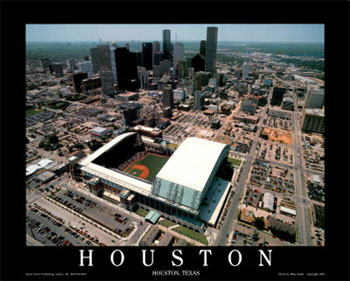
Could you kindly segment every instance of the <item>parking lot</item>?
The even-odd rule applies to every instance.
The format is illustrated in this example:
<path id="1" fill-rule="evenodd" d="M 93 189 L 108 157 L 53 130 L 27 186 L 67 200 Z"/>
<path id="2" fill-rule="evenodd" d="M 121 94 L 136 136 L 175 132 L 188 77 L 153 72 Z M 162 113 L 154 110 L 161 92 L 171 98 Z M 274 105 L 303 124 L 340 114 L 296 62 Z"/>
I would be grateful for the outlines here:
<path id="1" fill-rule="evenodd" d="M 274 191 L 281 193 L 285 193 L 294 194 L 294 175 L 292 171 L 287 168 L 283 168 L 260 161 L 258 160 L 254 162 L 250 176 L 250 184 L 260 187 L 264 187 L 266 189 Z"/>
<path id="2" fill-rule="evenodd" d="M 268 116 L 267 119 L 265 119 L 263 124 L 268 127 L 282 130 L 291 131 L 292 129 L 292 123 L 291 119 L 287 120 L 288 119 L 283 119 L 276 117 L 272 116 Z"/>
<path id="3" fill-rule="evenodd" d="M 58 218 L 54 218 L 36 207 L 32 206 L 27 213 L 26 220 L 27 228 L 31 229 L 26 232 L 35 239 L 39 241 L 46 246 L 85 246 L 98 245 L 90 240 L 81 235 L 65 226 L 63 221 L 58 220 Z"/>
<path id="4" fill-rule="evenodd" d="M 260 140 L 259 151 L 258 158 L 259 158 L 263 160 L 280 162 L 283 164 L 293 165 L 293 150 L 291 146 L 273 143 L 274 142 Z"/>
<path id="5" fill-rule="evenodd" d="M 133 222 L 137 222 L 134 218 L 124 213 L 118 212 L 110 207 L 104 206 L 97 202 L 93 199 L 84 194 L 77 191 L 65 190 L 63 189 L 55 195 L 52 199 L 69 208 L 83 215 L 109 229 L 115 232 L 122 237 L 128 237 L 129 235 L 135 228 Z"/>
<path id="6" fill-rule="evenodd" d="M 239 224 L 236 225 L 231 241 L 231 246 L 284 246 L 290 243 L 283 241 L 282 241 L 278 238 L 266 233 L 257 230 L 256 231 L 254 227 L 245 225 L 239 223 Z M 255 231 L 257 234 L 257 238 L 255 241 L 254 236 Z"/>

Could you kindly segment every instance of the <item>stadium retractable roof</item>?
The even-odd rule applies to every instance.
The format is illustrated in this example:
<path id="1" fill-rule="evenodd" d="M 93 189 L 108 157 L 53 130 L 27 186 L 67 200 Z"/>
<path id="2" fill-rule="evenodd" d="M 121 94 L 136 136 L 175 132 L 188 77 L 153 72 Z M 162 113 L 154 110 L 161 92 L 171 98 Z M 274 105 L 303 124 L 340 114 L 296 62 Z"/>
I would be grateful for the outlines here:
<path id="1" fill-rule="evenodd" d="M 92 154 L 87 157 L 80 162 L 80 165 L 85 166 L 86 166 L 104 153 L 111 149 L 113 147 L 124 139 L 131 135 L 133 135 L 137 133 L 135 132 L 128 132 L 130 133 L 125 133 L 121 135 L 118 136 L 108 143 L 97 150 Z"/>
<path id="2" fill-rule="evenodd" d="M 177 149 L 167 162 L 162 168 L 157 175 L 157 178 L 159 178 L 185 186 L 198 191 L 202 191 L 206 184 L 211 173 L 218 161 L 221 154 L 227 145 L 220 143 L 199 138 L 192 137 L 186 139 Z"/>

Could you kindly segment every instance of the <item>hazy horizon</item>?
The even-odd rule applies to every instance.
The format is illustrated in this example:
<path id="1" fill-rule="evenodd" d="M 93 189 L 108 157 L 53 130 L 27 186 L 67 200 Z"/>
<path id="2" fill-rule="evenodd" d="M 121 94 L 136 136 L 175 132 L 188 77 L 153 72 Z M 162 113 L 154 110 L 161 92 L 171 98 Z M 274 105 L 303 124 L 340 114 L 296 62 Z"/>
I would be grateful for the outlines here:
<path id="1" fill-rule="evenodd" d="M 306 44 L 324 44 L 324 42 L 308 42 L 302 41 L 298 42 L 278 41 L 229 41 L 219 40 L 216 42 L 221 43 L 219 42 L 226 43 L 260 43 L 258 44 L 265 43 L 280 43 L 297 44 L 301 44 L 299 43 Z M 64 40 L 56 41 L 52 40 L 50 41 L 26 41 L 26 43 L 99 43 L 99 40 L 82 40 L 78 41 Z M 102 43 L 111 42 L 146 42 L 147 40 L 117 40 L 119 41 L 113 40 L 108 40 L 106 41 L 102 41 Z M 176 42 L 197 42 L 201 40 L 199 40 L 179 40 Z M 148 40 L 149 41 L 151 42 L 156 41 L 162 42 L 162 40 Z"/>
<path id="2" fill-rule="evenodd" d="M 218 27 L 218 42 L 255 43 L 324 43 L 324 24 L 208 24 L 124 24 L 26 24 L 26 42 L 99 42 L 99 38 L 104 42 L 111 42 L 120 41 L 124 42 L 135 41 L 162 41 L 162 30 L 167 29 L 171 29 L 171 42 L 179 42 L 206 40 L 206 31 L 208 26 L 213 26 Z"/>

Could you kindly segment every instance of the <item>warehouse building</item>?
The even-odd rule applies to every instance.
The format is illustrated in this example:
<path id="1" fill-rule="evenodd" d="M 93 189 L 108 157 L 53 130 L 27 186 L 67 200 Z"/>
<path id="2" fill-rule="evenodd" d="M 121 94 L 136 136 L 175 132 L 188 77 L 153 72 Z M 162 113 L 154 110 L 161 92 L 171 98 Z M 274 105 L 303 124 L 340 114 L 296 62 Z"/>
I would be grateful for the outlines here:
<path id="1" fill-rule="evenodd" d="M 91 130 L 91 134 L 94 136 L 100 137 L 104 137 L 107 134 L 112 132 L 113 130 L 111 128 L 95 127 L 95 128 Z"/>

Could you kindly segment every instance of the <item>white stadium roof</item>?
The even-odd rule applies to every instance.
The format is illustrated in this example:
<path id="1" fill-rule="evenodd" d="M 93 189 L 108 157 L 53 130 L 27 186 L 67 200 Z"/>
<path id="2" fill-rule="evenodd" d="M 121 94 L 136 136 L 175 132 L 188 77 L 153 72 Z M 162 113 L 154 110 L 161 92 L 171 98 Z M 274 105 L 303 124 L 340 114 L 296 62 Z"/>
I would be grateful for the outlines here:
<path id="1" fill-rule="evenodd" d="M 191 137 L 183 141 L 159 172 L 156 177 L 165 180 L 182 185 L 201 192 L 204 188 L 221 154 L 227 145 L 220 143 L 199 138 Z"/>

